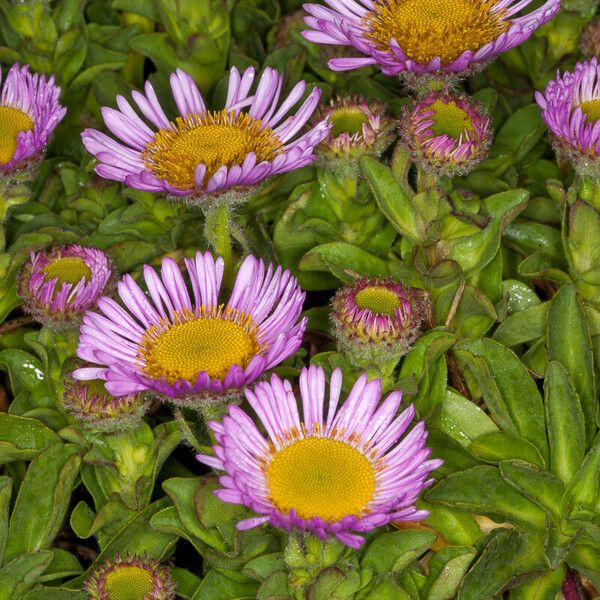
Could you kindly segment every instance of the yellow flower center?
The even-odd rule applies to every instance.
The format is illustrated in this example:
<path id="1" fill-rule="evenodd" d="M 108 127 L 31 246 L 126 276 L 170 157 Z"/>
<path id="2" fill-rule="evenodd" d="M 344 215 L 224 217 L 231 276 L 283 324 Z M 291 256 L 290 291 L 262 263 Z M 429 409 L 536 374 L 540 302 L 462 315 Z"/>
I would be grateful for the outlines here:
<path id="1" fill-rule="evenodd" d="M 330 115 L 330 118 L 333 124 L 331 132 L 332 136 L 336 137 L 342 134 L 346 133 L 350 135 L 362 134 L 362 125 L 368 123 L 368 118 L 361 109 L 349 107 L 344 107 L 333 110 Z"/>
<path id="2" fill-rule="evenodd" d="M 588 122 L 594 123 L 600 119 L 600 99 L 597 99 L 584 102 L 579 105 L 586 118 Z"/>
<path id="3" fill-rule="evenodd" d="M 78 257 L 61 257 L 53 260 L 43 269 L 46 281 L 55 278 L 58 280 L 55 288 L 58 292 L 64 283 L 76 285 L 82 278 L 85 279 L 86 283 L 90 281 L 92 274 L 91 270 L 82 258 Z"/>
<path id="4" fill-rule="evenodd" d="M 146 376 L 153 379 L 164 378 L 170 384 L 183 379 L 195 384 L 199 374 L 204 371 L 212 378 L 222 380 L 233 365 L 239 365 L 244 369 L 252 357 L 265 349 L 257 341 L 257 328 L 250 315 L 239 311 L 213 307 L 203 308 L 199 317 L 188 311 L 182 314 L 176 314 L 176 324 L 165 322 L 153 326 L 146 331 L 140 346 L 140 357 Z"/>
<path id="5" fill-rule="evenodd" d="M 266 475 L 273 502 L 280 511 L 287 513 L 293 508 L 302 519 L 310 519 L 317 516 L 331 523 L 349 515 L 362 515 L 366 506 L 373 497 L 375 489 L 375 473 L 370 461 L 358 450 L 343 442 L 327 438 L 310 437 L 296 441 L 276 453 L 267 467 Z"/>
<path id="6" fill-rule="evenodd" d="M 25 113 L 18 109 L 7 106 L 0 106 L 0 164 L 6 164 L 13 158 L 17 145 L 17 136 L 22 131 L 26 131 L 33 130 L 34 124 L 30 117 Z"/>
<path id="7" fill-rule="evenodd" d="M 368 30 L 367 37 L 379 50 L 388 51 L 391 38 L 396 40 L 408 58 L 420 63 L 426 63 L 438 56 L 444 64 L 451 62 L 468 50 L 475 52 L 488 43 L 497 38 L 509 28 L 509 23 L 503 19 L 506 9 L 492 11 L 499 0 L 375 0 L 375 5 L 372 11 L 365 16 L 362 23 Z"/>
<path id="8" fill-rule="evenodd" d="M 171 123 L 169 128 L 158 131 L 153 141 L 148 143 L 143 154 L 143 160 L 150 171 L 160 180 L 166 180 L 170 185 L 182 189 L 195 189 L 195 170 L 200 163 L 206 166 L 204 185 L 221 166 L 230 168 L 235 165 L 241 165 L 249 152 L 255 152 L 257 163 L 264 161 L 271 161 L 282 152 L 283 145 L 270 127 L 263 126 L 261 121 L 243 113 L 237 114 L 224 110 L 216 112 L 207 112 L 201 116 L 197 114 L 189 115 L 184 118 L 179 117 Z"/>
<path id="9" fill-rule="evenodd" d="M 144 600 L 153 588 L 153 574 L 148 570 L 139 566 L 125 565 L 121 565 L 110 571 L 106 576 L 104 588 L 107 593 L 108 600 Z"/>
<path id="10" fill-rule="evenodd" d="M 461 108 L 453 101 L 443 102 L 437 99 L 429 108 L 435 112 L 431 118 L 434 122 L 431 128 L 432 132 L 437 136 L 447 135 L 451 138 L 458 140 L 462 135 L 472 132 L 474 128 L 470 117 L 466 111 Z"/>
<path id="11" fill-rule="evenodd" d="M 402 305 L 401 301 L 397 294 L 388 288 L 381 286 L 368 286 L 357 293 L 355 297 L 355 301 L 359 309 L 367 309 L 376 314 L 385 314 L 393 317 L 396 309 Z"/>

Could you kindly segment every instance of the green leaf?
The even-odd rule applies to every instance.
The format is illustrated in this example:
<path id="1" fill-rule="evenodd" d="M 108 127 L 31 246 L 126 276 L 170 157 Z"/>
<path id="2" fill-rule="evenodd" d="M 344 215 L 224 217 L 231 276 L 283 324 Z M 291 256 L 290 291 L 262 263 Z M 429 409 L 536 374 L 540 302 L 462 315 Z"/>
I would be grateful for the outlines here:
<path id="1" fill-rule="evenodd" d="M 81 538 L 85 539 L 91 536 L 96 515 L 84 500 L 82 500 L 77 503 L 70 516 L 70 525 L 76 535 Z"/>
<path id="2" fill-rule="evenodd" d="M 388 267 L 386 261 L 352 244 L 341 242 L 332 242 L 317 246 L 305 254 L 298 266 L 301 271 L 313 270 L 317 271 L 329 269 L 339 280 L 350 282 L 353 278 L 350 273 L 357 273 L 364 276 L 384 276 L 388 274 Z"/>
<path id="3" fill-rule="evenodd" d="M 396 229 L 400 233 L 416 243 L 420 243 L 426 239 L 425 226 L 418 212 L 411 202 L 410 198 L 394 177 L 389 167 L 370 157 L 365 156 L 361 160 L 361 167 L 374 196 L 381 211 Z"/>
<path id="4" fill-rule="evenodd" d="M 64 550 L 54 548 L 50 550 L 53 554 L 51 562 L 45 570 L 42 576 L 38 577 L 38 581 L 43 582 L 52 581 L 58 579 L 63 579 L 75 576 L 81 573 L 83 569 L 77 558 L 72 554 Z"/>
<path id="5" fill-rule="evenodd" d="M 9 349 L 0 352 L 0 367 L 8 371 L 11 383 L 11 387 L 14 394 L 17 395 L 24 391 L 50 394 L 45 378 L 41 362 L 35 357 L 28 353 L 18 349 Z"/>
<path id="6" fill-rule="evenodd" d="M 499 465 L 500 473 L 504 479 L 516 489 L 543 509 L 555 515 L 559 520 L 561 516 L 560 505 L 564 490 L 564 485 L 561 480 L 546 471 L 541 470 L 519 460 L 504 460 Z"/>
<path id="7" fill-rule="evenodd" d="M 570 481 L 583 461 L 585 453 L 585 418 L 581 408 L 579 398 L 569 378 L 569 374 L 561 362 L 551 361 L 548 366 L 544 384 L 546 417 L 550 452 L 550 471 L 565 482 Z"/>
<path id="8" fill-rule="evenodd" d="M 259 581 L 264 581 L 275 571 L 285 571 L 285 562 L 282 553 L 278 552 L 257 557 L 246 564 L 243 569 L 243 573 L 248 576 Z"/>
<path id="9" fill-rule="evenodd" d="M 522 162 L 545 133 L 545 127 L 540 116 L 540 107 L 536 104 L 531 104 L 518 109 L 507 119 L 502 127 L 495 137 L 491 156 L 495 157 L 503 154 L 512 156 L 515 163 Z"/>
<path id="10" fill-rule="evenodd" d="M 276 572 L 270 575 L 260 587 L 256 596 L 257 600 L 272 600 L 276 599 L 287 600 L 290 598 L 290 591 L 288 585 L 288 574 L 284 572 Z"/>
<path id="11" fill-rule="evenodd" d="M 405 590 L 400 587 L 391 579 L 385 579 L 378 583 L 365 595 L 360 596 L 361 600 L 412 600 L 410 595 Z"/>
<path id="12" fill-rule="evenodd" d="M 483 535 L 482 531 L 473 515 L 441 505 L 435 505 L 419 500 L 419 508 L 427 509 L 430 513 L 425 522 L 443 535 L 443 536 L 450 544 L 460 546 L 467 546 L 474 545 Z"/>
<path id="13" fill-rule="evenodd" d="M 79 448 L 74 445 L 66 445 L 59 443 L 51 446 L 31 462 L 19 491 L 10 521 L 6 552 L 7 561 L 18 555 L 42 549 L 50 546 L 61 527 L 69 505 L 72 490 L 78 475 L 80 463 Z"/>
<path id="14" fill-rule="evenodd" d="M 565 493 L 565 501 L 571 503 L 573 508 L 576 512 L 580 509 L 591 511 L 597 511 L 598 497 L 600 493 L 600 483 L 598 479 L 598 473 L 600 470 L 600 433 L 596 438 L 592 447 L 585 457 L 569 484 Z"/>
<path id="15" fill-rule="evenodd" d="M 435 415 L 433 422 L 442 430 L 466 448 L 468 448 L 472 441 L 486 434 L 497 432 L 498 428 L 482 409 L 471 401 L 448 388 L 444 401 Z"/>
<path id="16" fill-rule="evenodd" d="M 88 595 L 84 591 L 75 591 L 46 587 L 35 589 L 27 592 L 23 598 L 23 600 L 88 600 Z"/>
<path id="17" fill-rule="evenodd" d="M 190 600 L 201 583 L 201 578 L 187 570 L 179 567 L 170 567 L 170 574 L 172 579 L 176 585 L 177 595 L 185 600 Z"/>
<path id="18" fill-rule="evenodd" d="M 585 315 L 577 298 L 575 286 L 565 285 L 553 297 L 548 319 L 548 347 L 549 359 L 561 362 L 568 372 L 572 383 L 579 396 L 582 410 L 585 416 L 586 444 L 590 444 L 595 434 L 598 411 L 593 366 L 593 353 L 589 329 Z"/>
<path id="19" fill-rule="evenodd" d="M 548 456 L 548 450 L 545 426 L 543 402 L 536 385 L 529 375 L 526 369 L 513 352 L 502 345 L 490 339 L 480 339 L 478 340 L 467 340 L 455 346 L 454 351 L 459 358 L 464 361 L 474 374 L 481 388 L 487 406 L 501 427 L 509 433 L 517 434 L 529 441 L 538 448 L 545 461 Z"/>
<path id="20" fill-rule="evenodd" d="M 0 567 L 4 562 L 4 556 L 8 532 L 10 509 L 10 505 L 12 490 L 12 478 L 5 476 L 0 476 Z"/>
<path id="21" fill-rule="evenodd" d="M 256 592 L 258 588 L 258 584 L 253 582 L 244 583 L 227 578 L 226 576 L 214 570 L 210 570 L 205 577 L 191 600 L 240 600 L 243 598 L 251 599 L 256 597 Z"/>
<path id="22" fill-rule="evenodd" d="M 0 600 L 17 600 L 23 597 L 24 593 L 31 587 L 48 566 L 52 560 L 52 552 L 48 551 L 40 551 L 38 552 L 21 554 L 6 564 L 0 571 Z"/>
<path id="23" fill-rule="evenodd" d="M 548 313 L 550 308 L 550 302 L 544 302 L 544 303 L 522 310 L 511 315 L 502 321 L 492 336 L 494 340 L 508 347 L 511 347 L 538 339 L 545 335 L 546 331 Z"/>
<path id="24" fill-rule="evenodd" d="M 503 479 L 498 469 L 488 465 L 481 465 L 450 475 L 438 483 L 425 494 L 426 501 L 478 514 L 483 514 L 499 522 L 508 521 L 534 529 L 543 530 L 545 526 L 545 513 L 534 503 L 519 493 L 508 483 Z"/>
<path id="25" fill-rule="evenodd" d="M 471 443 L 468 448 L 476 457 L 486 462 L 497 463 L 502 460 L 513 459 L 520 459 L 544 468 L 544 461 L 536 447 L 518 435 L 497 431 L 480 436 Z"/>
<path id="26" fill-rule="evenodd" d="M 414 530 L 406 530 L 382 534 L 370 543 L 363 556 L 361 563 L 361 569 L 367 568 L 378 574 L 399 573 L 420 556 L 435 542 L 436 536 L 430 532 Z"/>
<path id="27" fill-rule="evenodd" d="M 496 194 L 485 199 L 482 203 L 482 210 L 492 217 L 489 223 L 482 229 L 476 233 L 454 239 L 445 243 L 449 249 L 447 256 L 458 263 L 466 273 L 473 273 L 481 270 L 494 259 L 500 247 L 501 234 L 505 226 L 517 216 L 526 206 L 530 193 L 520 188 Z"/>
<path id="28" fill-rule="evenodd" d="M 446 331 L 431 331 L 422 336 L 413 346 L 404 358 L 400 372 L 400 379 L 414 376 L 418 386 L 418 393 L 411 399 L 421 417 L 426 417 L 444 400 L 446 393 L 447 370 L 444 353 L 453 346 L 456 340 L 454 335 Z"/>
<path id="29" fill-rule="evenodd" d="M 214 479 L 204 478 L 173 478 L 163 482 L 163 488 L 171 498 L 176 508 L 182 524 L 192 536 L 217 550 L 225 552 L 228 548 L 219 532 L 214 526 L 220 523 L 228 522 L 243 513 L 243 509 L 239 506 L 220 502 L 212 493 L 218 486 Z"/>
<path id="30" fill-rule="evenodd" d="M 307 600 L 330 600 L 330 599 L 337 588 L 344 582 L 345 578 L 344 573 L 337 567 L 331 566 L 322 570 L 312 583 L 311 583 L 306 592 L 306 596 Z"/>
<path id="31" fill-rule="evenodd" d="M 477 553 L 474 548 L 464 547 L 449 547 L 436 552 L 432 557 L 428 564 L 428 574 L 425 586 L 422 592 L 422 596 L 427 598 L 427 600 L 451 600 L 456 598 L 456 593 L 462 580 L 470 565 Z"/>
<path id="32" fill-rule="evenodd" d="M 499 595 L 502 590 L 526 579 L 534 577 L 547 568 L 543 559 L 543 549 L 540 538 L 532 534 L 523 534 L 514 530 L 496 530 L 480 557 L 467 574 L 463 582 L 459 595 L 459 600 L 489 600 Z"/>
<path id="33" fill-rule="evenodd" d="M 566 572 L 565 566 L 562 566 L 554 571 L 548 570 L 542 575 L 526 583 L 511 589 L 508 594 L 508 600 L 555 600 L 562 589 Z"/>
<path id="34" fill-rule="evenodd" d="M 38 420 L 4 413 L 0 413 L 0 463 L 6 463 L 15 460 L 24 460 L 29 461 L 51 445 L 60 441 L 59 437 L 51 430 Z"/>
<path id="35" fill-rule="evenodd" d="M 585 575 L 593 584 L 598 589 L 600 589 L 600 550 L 582 544 L 578 544 L 571 549 L 567 561 L 568 565 L 573 569 Z"/>

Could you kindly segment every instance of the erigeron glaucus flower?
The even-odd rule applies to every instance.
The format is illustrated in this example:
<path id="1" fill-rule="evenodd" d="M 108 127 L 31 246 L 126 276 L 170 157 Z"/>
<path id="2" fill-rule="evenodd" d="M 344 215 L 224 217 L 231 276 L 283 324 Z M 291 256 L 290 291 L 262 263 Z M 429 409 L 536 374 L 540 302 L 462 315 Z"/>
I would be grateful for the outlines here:
<path id="1" fill-rule="evenodd" d="M 423 291 L 405 287 L 401 284 L 390 279 L 368 278 L 359 278 L 354 283 L 341 287 L 333 298 L 331 316 L 334 334 L 337 339 L 339 348 L 353 363 L 365 368 L 399 358 L 407 352 L 410 346 L 419 335 L 421 324 L 428 306 L 426 296 Z"/>
<path id="2" fill-rule="evenodd" d="M 392 118 L 386 115 L 384 105 L 378 102 L 370 102 L 363 99 L 343 98 L 331 102 L 329 106 L 319 109 L 315 119 L 329 118 L 332 127 L 328 135 L 316 151 L 322 157 L 325 164 L 330 161 L 333 168 L 337 168 L 340 161 L 334 160 L 340 158 L 346 161 L 351 160 L 355 161 L 363 155 L 380 156 L 392 142 L 394 125 Z"/>
<path id="3" fill-rule="evenodd" d="M 409 149 L 413 159 L 418 165 L 438 174 L 450 176 L 467 173 L 486 157 L 492 141 L 492 131 L 489 117 L 483 113 L 481 108 L 466 96 L 460 96 L 444 91 L 434 91 L 414 103 L 405 110 L 400 121 L 400 129 L 403 140 Z"/>
<path id="4" fill-rule="evenodd" d="M 240 394 L 242 388 L 294 353 L 300 345 L 306 325 L 306 319 L 299 320 L 305 295 L 289 272 L 251 256 L 247 257 L 238 272 L 229 298 L 219 298 L 224 267 L 223 258 L 214 259 L 211 254 L 198 252 L 194 259 L 185 259 L 192 296 L 178 264 L 170 258 L 163 259 L 160 276 L 147 264 L 143 271 L 148 297 L 128 274 L 118 283 L 118 293 L 125 308 L 110 298 L 101 298 L 98 303 L 99 312 L 89 312 L 84 318 L 77 352 L 80 358 L 96 365 L 76 370 L 73 376 L 80 380 L 105 379 L 108 392 L 117 397 L 151 389 L 176 404 L 199 407 L 202 403 L 223 401 Z"/>
<path id="5" fill-rule="evenodd" d="M 130 556 L 123 558 L 117 555 L 91 572 L 84 585 L 84 589 L 88 594 L 89 600 L 175 600 L 175 585 L 170 576 L 169 570 L 158 562 L 147 557 Z"/>
<path id="6" fill-rule="evenodd" d="M 78 381 L 69 376 L 64 383 L 63 405 L 70 412 L 84 428 L 96 431 L 115 432 L 134 427 L 139 423 L 149 406 L 149 402 L 145 398 L 143 393 L 130 394 L 116 398 L 107 391 L 103 380 Z"/>
<path id="7" fill-rule="evenodd" d="M 548 83 L 544 93 L 536 92 L 536 100 L 542 110 L 542 117 L 549 129 L 558 155 L 571 162 L 578 173 L 582 176 L 596 179 L 600 178 L 600 87 L 600 67 L 595 57 L 588 61 L 577 63 L 572 73 L 564 72 Z"/>
<path id="8" fill-rule="evenodd" d="M 534 31 L 549 20 L 560 10 L 560 0 L 548 0 L 533 11 L 524 12 L 533 0 L 437 0 L 429 2 L 422 0 L 323 0 L 329 7 L 312 3 L 303 5 L 309 14 L 304 21 L 313 29 L 303 32 L 304 37 L 315 43 L 352 46 L 366 56 L 358 58 L 334 58 L 328 62 L 332 70 L 346 70 L 378 64 L 386 75 L 392 75 L 404 72 L 419 74 L 458 74 L 487 63 L 499 54 L 517 46 L 530 37 Z"/>
<path id="9" fill-rule="evenodd" d="M 47 143 L 55 128 L 65 115 L 66 109 L 59 104 L 60 87 L 55 85 L 53 75 L 48 80 L 42 75 L 29 73 L 29 65 L 20 66 L 14 63 L 4 81 L 0 98 L 0 175 L 5 176 L 24 170 L 41 157 Z M 0 70 L 0 83 L 2 78 Z"/>
<path id="10" fill-rule="evenodd" d="M 246 398 L 262 424 L 259 429 L 248 414 L 239 407 L 231 406 L 222 421 L 208 423 L 215 435 L 214 456 L 198 455 L 200 461 L 224 473 L 220 479 L 221 489 L 214 492 L 222 501 L 247 506 L 259 515 L 239 522 L 236 528 L 244 530 L 267 522 L 287 530 L 293 527 L 314 532 L 321 540 L 333 535 L 349 546 L 357 548 L 365 541 L 360 534 L 394 521 L 424 519 L 429 513 L 416 508 L 415 503 L 421 491 L 433 482 L 428 475 L 442 463 L 438 460 L 427 460 L 431 450 L 425 447 L 427 433 L 422 421 L 403 437 L 416 412 L 411 404 L 397 415 L 402 395 L 399 391 L 391 393 L 381 402 L 381 380 L 368 381 L 365 373 L 357 380 L 345 401 L 338 407 L 342 386 L 341 370 L 333 371 L 328 395 L 323 368 L 312 366 L 302 371 L 300 378 L 301 412 L 290 382 L 273 375 L 269 381 L 256 384 L 252 391 L 246 388 Z"/>
<path id="11" fill-rule="evenodd" d="M 23 266 L 19 279 L 19 294 L 24 301 L 24 310 L 33 316 L 38 322 L 55 326 L 69 326 L 78 324 L 84 312 L 94 307 L 100 296 L 109 292 L 115 275 L 114 266 L 105 253 L 98 249 L 76 245 L 68 245 L 47 251 L 31 252 L 29 261 Z"/>
<path id="12" fill-rule="evenodd" d="M 305 94 L 305 81 L 299 82 L 285 99 L 281 99 L 283 76 L 273 69 L 266 68 L 259 80 L 254 94 L 249 94 L 254 81 L 254 68 L 249 68 L 241 75 L 232 67 L 229 78 L 227 99 L 223 110 L 208 110 L 196 85 L 188 74 L 179 69 L 171 77 L 172 93 L 180 115 L 171 121 L 165 114 L 150 83 L 146 82 L 145 95 L 136 91 L 132 92 L 133 99 L 152 127 L 138 115 L 122 96 L 117 97 L 118 110 L 104 107 L 102 111 L 106 125 L 118 140 L 92 129 L 85 130 L 82 135 L 84 145 L 100 162 L 95 171 L 103 177 L 123 182 L 130 187 L 155 192 L 163 192 L 176 197 L 184 196 L 199 202 L 229 190 L 242 192 L 271 176 L 306 166 L 314 160 L 313 148 L 327 135 L 329 124 L 323 121 L 296 138 L 310 118 L 319 101 L 320 91 L 315 87 L 295 112 L 289 114 Z"/>

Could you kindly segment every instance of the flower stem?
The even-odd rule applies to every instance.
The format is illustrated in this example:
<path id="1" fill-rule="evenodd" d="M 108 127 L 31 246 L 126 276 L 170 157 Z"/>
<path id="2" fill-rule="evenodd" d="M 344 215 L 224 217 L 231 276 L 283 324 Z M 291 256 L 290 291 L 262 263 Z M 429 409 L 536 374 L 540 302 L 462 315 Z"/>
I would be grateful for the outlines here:
<path id="1" fill-rule="evenodd" d="M 436 175 L 423 169 L 419 168 L 417 174 L 417 188 L 418 192 L 423 192 L 432 189 L 436 189 L 438 185 L 438 179 Z"/>
<path id="2" fill-rule="evenodd" d="M 207 241 L 216 255 L 221 256 L 225 264 L 225 269 L 223 281 L 227 287 L 231 287 L 232 282 L 233 264 L 231 235 L 230 216 L 230 210 L 227 203 L 208 206 L 205 210 L 205 219 L 204 234 Z"/>

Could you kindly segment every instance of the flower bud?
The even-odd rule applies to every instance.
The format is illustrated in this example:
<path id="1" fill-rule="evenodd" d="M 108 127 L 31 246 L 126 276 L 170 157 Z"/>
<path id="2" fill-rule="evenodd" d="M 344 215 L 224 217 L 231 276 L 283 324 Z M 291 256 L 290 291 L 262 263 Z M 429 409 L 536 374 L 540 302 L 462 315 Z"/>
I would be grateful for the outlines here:
<path id="1" fill-rule="evenodd" d="M 114 266 L 102 250 L 76 245 L 70 245 L 48 251 L 32 252 L 30 258 L 21 271 L 19 282 L 19 294 L 24 301 L 23 309 L 41 323 L 59 328 L 78 325 L 84 312 L 94 307 L 97 301 L 111 287 L 115 272 Z"/>
<path id="2" fill-rule="evenodd" d="M 406 287 L 390 279 L 379 279 L 363 278 L 357 280 L 351 285 L 346 285 L 339 290 L 332 301 L 333 310 L 331 315 L 334 331 L 340 350 L 357 366 L 366 366 L 382 364 L 394 358 L 399 358 L 405 354 L 419 334 L 421 325 L 427 306 L 427 300 L 424 292 Z"/>
<path id="3" fill-rule="evenodd" d="M 490 120 L 483 112 L 481 108 L 466 96 L 455 95 L 445 90 L 431 92 L 423 98 L 413 103 L 411 107 L 405 110 L 400 123 L 401 136 L 411 153 L 413 161 L 419 166 L 441 176 L 466 175 L 479 163 L 486 158 L 492 139 Z"/>
<path id="4" fill-rule="evenodd" d="M 84 585 L 90 600 L 163 600 L 175 600 L 175 586 L 170 577 L 169 570 L 158 562 L 147 557 L 130 556 L 123 558 L 117 555 L 111 560 L 107 561 L 91 574 Z"/>

